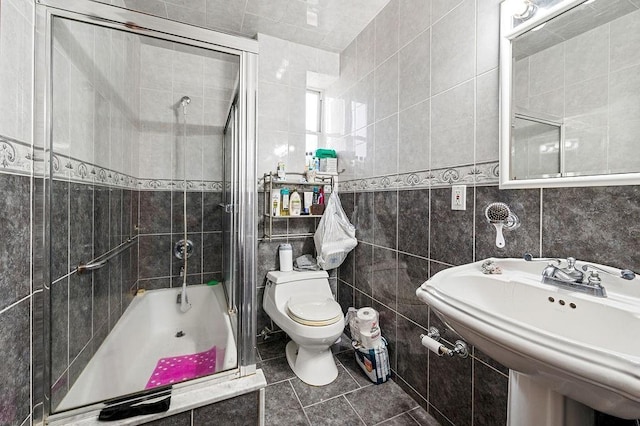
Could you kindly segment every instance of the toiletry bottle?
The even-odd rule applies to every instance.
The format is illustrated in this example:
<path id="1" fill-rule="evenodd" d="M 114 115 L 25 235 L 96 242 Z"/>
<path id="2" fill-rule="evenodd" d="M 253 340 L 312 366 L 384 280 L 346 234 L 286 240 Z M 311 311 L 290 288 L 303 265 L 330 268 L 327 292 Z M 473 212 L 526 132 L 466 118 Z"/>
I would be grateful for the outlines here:
<path id="1" fill-rule="evenodd" d="M 304 191 L 306 192 L 303 192 L 303 215 L 307 215 L 311 214 L 311 207 L 313 203 L 313 192 L 308 191 Z"/>
<path id="2" fill-rule="evenodd" d="M 278 180 L 282 181 L 286 180 L 285 165 L 286 164 L 282 161 L 279 161 L 278 163 L 277 170 L 277 174 Z"/>
<path id="3" fill-rule="evenodd" d="M 279 255 L 280 271 L 285 272 L 291 272 L 293 269 L 293 258 L 292 245 L 288 243 L 280 244 L 278 251 Z"/>
<path id="4" fill-rule="evenodd" d="M 280 191 L 275 190 L 272 194 L 272 208 L 271 215 L 275 217 L 276 216 L 280 216 L 281 211 L 280 207 L 281 201 L 281 195 Z"/>
<path id="5" fill-rule="evenodd" d="M 319 204 L 319 189 L 318 187 L 314 187 L 313 189 L 313 193 L 312 204 Z"/>
<path id="6" fill-rule="evenodd" d="M 302 206 L 301 198 L 297 190 L 295 188 L 292 193 L 289 198 L 290 198 L 289 212 L 290 216 L 300 216 L 301 214 L 301 204 Z"/>
<path id="7" fill-rule="evenodd" d="M 280 208 L 280 215 L 283 216 L 288 216 L 289 214 L 289 206 L 290 202 L 289 189 L 285 187 L 280 190 L 281 197 Z"/>
<path id="8" fill-rule="evenodd" d="M 324 191 L 324 187 L 321 187 L 320 190 L 318 200 L 318 204 L 323 205 L 325 204 L 325 198 Z"/>

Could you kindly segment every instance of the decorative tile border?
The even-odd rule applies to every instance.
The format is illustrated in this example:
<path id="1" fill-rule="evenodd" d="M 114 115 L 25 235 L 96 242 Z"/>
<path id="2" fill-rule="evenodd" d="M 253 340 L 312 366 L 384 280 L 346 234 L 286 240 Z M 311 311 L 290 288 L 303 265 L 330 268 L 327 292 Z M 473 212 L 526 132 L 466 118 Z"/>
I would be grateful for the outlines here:
<path id="1" fill-rule="evenodd" d="M 6 173 L 17 174 L 30 176 L 32 172 L 33 168 L 32 148 L 31 145 L 5 136 L 0 135 L 0 173 Z"/>
<path id="2" fill-rule="evenodd" d="M 138 189 L 143 190 L 183 190 L 185 186 L 183 180 L 155 179 L 138 179 Z M 186 187 L 187 191 L 202 191 L 206 192 L 210 191 L 217 192 L 222 191 L 224 186 L 222 181 L 198 181 L 186 180 Z"/>
<path id="3" fill-rule="evenodd" d="M 481 184 L 486 185 L 493 184 L 497 184 L 499 180 L 499 165 L 496 160 L 495 162 L 490 162 L 439 169 L 395 175 L 345 181 L 339 183 L 341 191 L 375 191 L 401 189 L 416 189 L 437 188 L 460 184 Z"/>
<path id="4" fill-rule="evenodd" d="M 161 179 L 141 179 L 109 169 L 105 168 L 70 157 L 64 157 L 54 154 L 53 157 L 53 171 L 54 179 L 69 180 L 73 182 L 86 183 L 90 183 L 112 187 L 128 189 L 149 190 L 184 190 L 185 184 L 184 180 Z M 186 180 L 186 186 L 187 191 L 221 191 L 223 186 L 223 182 L 216 181 Z"/>
<path id="5" fill-rule="evenodd" d="M 106 186 L 128 189 L 151 190 L 184 190 L 184 181 L 167 179 L 141 179 L 70 157 L 54 154 L 52 158 L 53 178 L 59 180 L 67 180 L 80 183 L 89 183 Z M 41 148 L 34 148 L 29 144 L 4 136 L 0 135 L 0 173 L 18 174 L 28 176 L 34 172 L 39 176 L 45 176 L 45 151 Z M 187 191 L 223 191 L 223 181 L 212 181 L 188 180 L 186 183 Z"/>

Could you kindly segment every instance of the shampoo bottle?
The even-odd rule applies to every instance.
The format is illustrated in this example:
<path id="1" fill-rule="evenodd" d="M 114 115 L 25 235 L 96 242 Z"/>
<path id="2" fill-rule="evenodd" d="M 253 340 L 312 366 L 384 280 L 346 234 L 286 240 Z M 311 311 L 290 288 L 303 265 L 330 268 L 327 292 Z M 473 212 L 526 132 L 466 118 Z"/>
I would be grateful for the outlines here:
<path id="1" fill-rule="evenodd" d="M 289 206 L 289 214 L 292 216 L 299 216 L 301 215 L 302 205 L 301 198 L 298 192 L 294 189 L 293 193 L 290 195 Z"/>
<path id="2" fill-rule="evenodd" d="M 274 191 L 272 194 L 272 208 L 271 215 L 275 217 L 276 216 L 280 216 L 281 210 L 280 205 L 281 207 L 281 195 L 280 191 Z"/>
<path id="3" fill-rule="evenodd" d="M 280 192 L 281 197 L 280 204 L 280 215 L 283 216 L 288 216 L 289 214 L 289 207 L 290 201 L 289 199 L 290 197 L 288 188 L 282 188 Z"/>

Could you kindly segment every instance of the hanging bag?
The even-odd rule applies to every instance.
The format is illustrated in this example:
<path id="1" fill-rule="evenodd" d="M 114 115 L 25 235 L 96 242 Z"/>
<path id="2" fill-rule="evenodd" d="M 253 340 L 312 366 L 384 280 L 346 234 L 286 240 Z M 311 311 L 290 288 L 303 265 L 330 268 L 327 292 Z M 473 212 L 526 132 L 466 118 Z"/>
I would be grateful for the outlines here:
<path id="1" fill-rule="evenodd" d="M 334 269 L 341 265 L 349 252 L 355 248 L 357 244 L 357 240 L 355 236 L 355 228 L 349 221 L 342 207 L 336 190 L 334 190 L 330 196 L 323 215 L 314 236 L 314 240 L 317 256 L 317 264 L 324 270 Z"/>

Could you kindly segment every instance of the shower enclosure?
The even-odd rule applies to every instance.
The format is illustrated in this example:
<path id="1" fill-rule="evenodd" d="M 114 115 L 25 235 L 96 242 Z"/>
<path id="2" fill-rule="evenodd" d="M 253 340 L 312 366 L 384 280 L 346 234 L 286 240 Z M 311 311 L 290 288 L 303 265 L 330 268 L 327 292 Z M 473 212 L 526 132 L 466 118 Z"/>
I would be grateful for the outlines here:
<path id="1" fill-rule="evenodd" d="M 36 100 L 44 120 L 42 136 L 45 213 L 42 225 L 45 255 L 50 267 L 44 272 L 45 336 L 44 397 L 48 415 L 84 407 L 98 407 L 115 398 L 134 399 L 144 390 L 186 387 L 195 382 L 230 380 L 255 373 L 255 153 L 255 71 L 257 50 L 255 42 L 136 13 L 117 7 L 79 0 L 43 0 L 36 6 L 40 38 L 35 59 L 45 61 L 35 79 L 45 95 Z M 180 362 L 183 369 L 171 369 Z"/>

